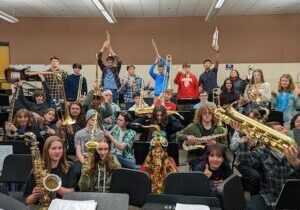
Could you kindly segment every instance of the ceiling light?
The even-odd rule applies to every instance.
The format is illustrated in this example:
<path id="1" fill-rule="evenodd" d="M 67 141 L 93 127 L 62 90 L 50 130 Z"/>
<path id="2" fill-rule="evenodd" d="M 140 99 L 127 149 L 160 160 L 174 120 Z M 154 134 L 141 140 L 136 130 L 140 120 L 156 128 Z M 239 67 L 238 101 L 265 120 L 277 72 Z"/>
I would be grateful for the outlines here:
<path id="1" fill-rule="evenodd" d="M 226 1 L 224 0 L 218 0 L 215 6 L 216 9 L 220 9 L 224 3 Z"/>
<path id="2" fill-rule="evenodd" d="M 209 21 L 211 20 L 216 16 L 220 9 L 223 5 L 225 1 L 226 0 L 214 0 L 207 15 L 206 16 L 205 21 Z"/>
<path id="3" fill-rule="evenodd" d="M 20 21 L 16 18 L 4 12 L 0 11 L 0 18 L 5 20 L 11 23 L 16 23 Z"/>
<path id="4" fill-rule="evenodd" d="M 94 4 L 107 20 L 110 23 L 116 23 L 117 21 L 113 14 L 112 15 L 112 11 L 109 10 L 106 6 L 102 0 L 92 0 L 92 1 Z"/>

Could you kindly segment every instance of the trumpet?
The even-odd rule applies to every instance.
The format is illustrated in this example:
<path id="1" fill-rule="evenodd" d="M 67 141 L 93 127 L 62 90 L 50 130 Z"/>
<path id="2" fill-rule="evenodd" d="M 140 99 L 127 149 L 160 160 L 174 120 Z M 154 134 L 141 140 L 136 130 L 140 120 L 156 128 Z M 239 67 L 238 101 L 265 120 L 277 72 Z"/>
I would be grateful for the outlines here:
<path id="1" fill-rule="evenodd" d="M 77 96 L 76 102 L 77 100 L 77 102 L 81 102 L 82 98 L 82 92 L 81 94 L 82 90 L 83 78 L 82 74 L 79 79 L 78 87 Z"/>

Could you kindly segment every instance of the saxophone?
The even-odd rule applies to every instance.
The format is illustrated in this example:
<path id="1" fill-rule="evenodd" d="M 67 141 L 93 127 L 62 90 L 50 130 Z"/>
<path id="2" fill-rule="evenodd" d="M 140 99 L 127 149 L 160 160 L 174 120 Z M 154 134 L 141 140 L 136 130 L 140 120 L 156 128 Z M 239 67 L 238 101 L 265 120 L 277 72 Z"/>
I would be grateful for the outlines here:
<path id="1" fill-rule="evenodd" d="M 98 125 L 97 119 L 98 121 L 98 113 L 97 111 L 94 117 L 94 122 L 93 127 L 91 132 L 91 136 L 90 140 L 86 142 L 85 147 L 87 148 L 87 152 L 85 155 L 82 169 L 83 168 L 82 172 L 84 175 L 88 175 L 93 167 L 92 164 L 93 163 L 95 158 L 94 154 L 96 149 L 98 145 L 98 142 L 96 141 L 97 123 Z"/>
<path id="2" fill-rule="evenodd" d="M 50 174 L 45 168 L 45 164 L 42 158 L 38 147 L 39 143 L 36 138 L 35 134 L 31 132 L 27 132 L 23 135 L 19 135 L 20 138 L 25 138 L 25 141 L 31 144 L 31 151 L 33 167 L 33 173 L 36 184 L 36 186 L 45 188 L 44 189 L 44 193 L 45 192 L 44 196 L 40 199 L 40 203 L 42 207 L 41 209 L 48 209 L 46 208 L 50 205 L 52 198 L 52 192 L 54 192 L 58 190 L 61 186 L 62 182 L 60 177 L 54 174 Z"/>
<path id="3" fill-rule="evenodd" d="M 201 138 L 195 138 L 195 144 L 193 145 L 188 145 L 186 140 L 183 142 L 182 146 L 184 150 L 189 151 L 199 149 L 203 149 L 205 146 L 208 140 L 214 139 L 216 140 L 226 136 L 228 132 L 227 128 L 222 127 L 222 133 L 214 135 L 199 137 Z"/>
<path id="4" fill-rule="evenodd" d="M 148 115 L 152 115 L 154 108 L 154 106 L 149 107 L 139 108 L 135 110 L 135 114 L 139 116 Z M 170 115 L 175 115 L 179 117 L 180 119 L 184 120 L 184 118 L 180 113 L 176 111 L 166 110 L 167 112 L 168 117 Z"/>
<path id="5" fill-rule="evenodd" d="M 230 124 L 237 123 L 240 125 L 240 132 L 244 133 L 247 136 L 251 139 L 258 139 L 257 143 L 249 142 L 255 146 L 260 146 L 265 145 L 278 152 L 283 154 L 284 149 L 292 147 L 297 147 L 296 142 L 291 138 L 267 126 L 248 117 L 240 113 L 234 109 L 232 103 L 226 110 L 220 107 L 215 109 L 214 113 L 214 117 L 226 124 Z"/>

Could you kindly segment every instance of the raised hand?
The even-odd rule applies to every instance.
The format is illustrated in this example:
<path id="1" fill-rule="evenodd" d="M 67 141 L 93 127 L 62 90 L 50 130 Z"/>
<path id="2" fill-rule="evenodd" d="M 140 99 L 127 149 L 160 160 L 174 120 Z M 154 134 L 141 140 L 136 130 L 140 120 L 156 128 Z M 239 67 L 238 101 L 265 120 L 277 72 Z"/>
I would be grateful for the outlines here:
<path id="1" fill-rule="evenodd" d="M 189 145 L 195 145 L 196 141 L 195 143 L 195 136 L 193 135 L 188 135 L 187 137 L 187 141 Z"/>
<path id="2" fill-rule="evenodd" d="M 205 169 L 203 173 L 208 177 L 208 180 L 212 175 L 212 173 L 209 169 L 209 167 L 207 163 L 205 166 Z"/>

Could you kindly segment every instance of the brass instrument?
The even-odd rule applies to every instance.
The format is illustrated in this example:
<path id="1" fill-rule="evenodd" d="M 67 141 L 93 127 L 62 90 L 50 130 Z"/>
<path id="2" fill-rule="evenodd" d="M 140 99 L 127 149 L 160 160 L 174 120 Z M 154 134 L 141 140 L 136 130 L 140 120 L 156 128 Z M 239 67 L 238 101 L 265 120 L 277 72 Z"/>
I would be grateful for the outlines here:
<path id="1" fill-rule="evenodd" d="M 213 103 L 215 103 L 217 107 L 220 107 L 220 99 L 221 89 L 219 88 L 214 88 L 213 91 Z"/>
<path id="2" fill-rule="evenodd" d="M 95 77 L 96 75 L 97 86 L 97 90 L 94 90 L 94 94 L 93 97 L 95 98 L 99 98 L 103 97 L 100 91 L 100 87 L 101 81 L 99 81 L 99 71 L 98 58 L 98 54 L 96 54 L 96 73 Z"/>
<path id="3" fill-rule="evenodd" d="M 173 90 L 172 85 L 170 81 L 170 73 L 172 65 L 172 55 L 167 54 L 169 55 L 166 56 L 167 68 L 165 79 L 166 82 L 165 83 L 163 86 L 163 88 L 167 88 L 164 90 Z M 167 86 L 167 87 L 164 86 L 168 85 Z M 169 68 L 168 66 L 169 64 Z"/>
<path id="4" fill-rule="evenodd" d="M 39 143 L 36 138 L 35 134 L 31 132 L 27 132 L 23 135 L 19 135 L 20 138 L 25 138 L 25 141 L 31 144 L 31 150 L 33 169 L 33 173 L 36 184 L 36 186 L 45 188 L 44 189 L 45 195 L 40 199 L 40 203 L 42 207 L 41 209 L 48 209 L 46 208 L 50 205 L 52 198 L 52 193 L 56 191 L 61 187 L 62 183 L 61 178 L 55 174 L 50 174 L 46 169 L 45 164 L 41 156 L 40 151 L 38 147 Z"/>
<path id="5" fill-rule="evenodd" d="M 154 106 L 150 106 L 152 107 L 146 107 L 138 109 L 135 110 L 135 114 L 138 115 L 152 115 L 154 108 Z M 168 116 L 171 115 L 175 115 L 179 117 L 180 119 L 184 120 L 184 118 L 179 112 L 175 111 L 173 111 L 167 110 L 167 114 Z"/>
<path id="6" fill-rule="evenodd" d="M 257 87 L 255 83 L 254 85 L 252 84 L 253 80 L 253 75 L 254 67 L 251 65 L 249 65 L 248 68 L 248 78 L 250 75 L 250 81 L 247 88 L 246 87 L 245 93 L 245 97 L 242 99 L 244 104 L 251 102 L 253 102 L 259 105 L 261 105 L 263 101 L 260 95 L 258 87 Z"/>
<path id="7" fill-rule="evenodd" d="M 97 145 L 98 147 L 98 143 L 96 140 L 96 135 L 98 123 L 98 113 L 97 111 L 94 117 L 93 127 L 91 131 L 91 136 L 89 140 L 89 141 L 86 142 L 85 146 L 87 150 L 87 152 L 84 156 L 83 169 L 82 173 L 86 175 L 89 173 L 92 167 L 92 163 L 94 162 L 94 153 L 96 149 Z"/>
<path id="8" fill-rule="evenodd" d="M 64 84 L 63 80 L 61 80 L 62 84 L 62 90 L 64 102 L 65 114 L 64 112 L 65 116 L 66 117 L 62 116 L 62 125 L 65 126 L 72 125 L 76 123 L 76 121 L 72 119 L 71 115 L 70 117 L 70 112 L 68 106 L 68 104 L 66 99 L 66 95 L 65 91 Z"/>
<path id="9" fill-rule="evenodd" d="M 248 117 L 240 113 L 234 109 L 232 103 L 227 109 L 219 108 L 215 109 L 214 114 L 215 118 L 221 121 L 226 124 L 230 124 L 237 123 L 240 125 L 240 131 L 246 135 L 250 138 L 254 138 L 258 139 L 258 146 L 265 145 L 278 152 L 283 153 L 284 148 L 297 147 L 296 142 L 291 138 L 267 126 Z"/>
<path id="10" fill-rule="evenodd" d="M 106 30 L 106 40 L 109 44 L 110 47 L 111 45 L 111 41 L 110 32 L 109 34 L 108 30 Z M 109 49 L 109 56 L 112 56 L 112 53 Z"/>
<path id="11" fill-rule="evenodd" d="M 153 38 L 151 39 L 154 50 L 155 56 L 158 56 L 159 54 L 158 50 L 157 45 Z"/>
<path id="12" fill-rule="evenodd" d="M 182 145 L 183 149 L 187 151 L 189 151 L 199 149 L 204 149 L 207 143 L 207 141 L 212 139 L 216 140 L 220 138 L 226 137 L 228 132 L 227 128 L 221 127 L 223 128 L 222 133 L 208 136 L 205 136 L 198 138 L 195 137 L 195 144 L 193 145 L 188 145 L 187 141 L 184 141 Z"/>
<path id="13" fill-rule="evenodd" d="M 82 74 L 79 79 L 78 87 L 77 96 L 76 102 L 77 100 L 77 102 L 81 102 L 82 98 L 82 92 L 81 94 L 82 90 L 83 78 Z"/>
<path id="14" fill-rule="evenodd" d="M 21 87 L 17 85 L 15 88 L 14 95 L 13 93 L 12 99 L 10 105 L 8 119 L 7 123 L 12 123 L 13 121 L 14 110 L 15 106 L 15 102 L 18 97 L 20 88 Z M 5 134 L 5 138 L 3 139 L 7 139 L 7 137 L 11 137 L 12 135 L 11 131 L 6 131 Z"/>

